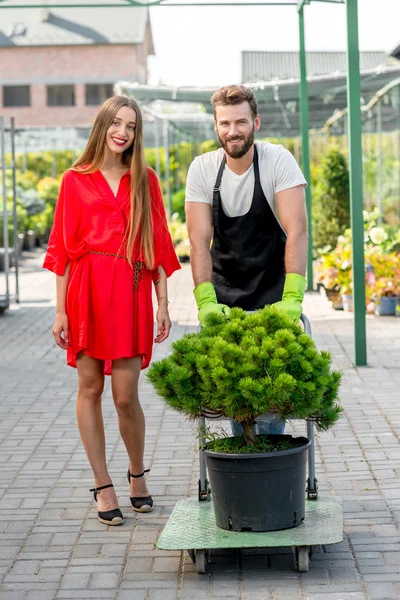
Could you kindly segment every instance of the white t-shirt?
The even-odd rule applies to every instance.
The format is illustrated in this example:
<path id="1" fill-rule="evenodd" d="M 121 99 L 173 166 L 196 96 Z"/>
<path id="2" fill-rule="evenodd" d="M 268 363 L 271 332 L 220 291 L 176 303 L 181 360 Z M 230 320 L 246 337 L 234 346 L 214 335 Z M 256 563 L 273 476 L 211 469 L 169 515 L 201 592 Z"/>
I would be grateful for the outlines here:
<path id="1" fill-rule="evenodd" d="M 276 218 L 280 224 L 275 193 L 300 185 L 308 185 L 301 170 L 292 154 L 281 145 L 274 144 L 267 142 L 256 142 L 261 185 L 265 196 Z M 186 202 L 198 202 L 209 203 L 212 207 L 213 197 L 213 190 L 224 152 L 222 148 L 206 153 L 195 158 L 188 171 L 186 186 Z M 225 164 L 220 190 L 222 205 L 224 211 L 228 217 L 236 217 L 245 215 L 250 209 L 254 191 L 254 168 L 253 163 L 246 172 L 240 175 L 233 172 Z"/>

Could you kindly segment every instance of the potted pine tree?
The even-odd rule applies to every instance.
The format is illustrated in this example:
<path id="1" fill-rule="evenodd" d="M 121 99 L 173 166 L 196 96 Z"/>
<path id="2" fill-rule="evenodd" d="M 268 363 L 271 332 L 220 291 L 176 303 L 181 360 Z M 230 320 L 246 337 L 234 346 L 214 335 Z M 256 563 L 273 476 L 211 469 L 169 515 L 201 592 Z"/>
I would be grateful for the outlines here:
<path id="1" fill-rule="evenodd" d="M 204 447 L 214 506 L 216 524 L 224 529 L 262 531 L 287 528 L 297 525 L 304 519 L 307 451 L 310 444 L 308 438 L 285 435 L 255 435 L 254 426 L 256 418 L 267 413 L 278 413 L 282 419 L 312 419 L 319 430 L 327 430 L 335 424 L 341 413 L 338 397 L 341 374 L 331 369 L 331 358 L 328 352 L 319 352 L 310 337 L 304 333 L 301 327 L 273 308 L 267 307 L 250 315 L 238 308 L 232 309 L 229 321 L 222 315 L 213 312 L 208 316 L 206 326 L 198 333 L 188 334 L 172 344 L 172 355 L 152 364 L 147 375 L 157 392 L 169 406 L 193 419 L 208 413 L 220 413 L 227 418 L 236 420 L 242 425 L 243 435 L 238 437 L 216 436 Z"/>

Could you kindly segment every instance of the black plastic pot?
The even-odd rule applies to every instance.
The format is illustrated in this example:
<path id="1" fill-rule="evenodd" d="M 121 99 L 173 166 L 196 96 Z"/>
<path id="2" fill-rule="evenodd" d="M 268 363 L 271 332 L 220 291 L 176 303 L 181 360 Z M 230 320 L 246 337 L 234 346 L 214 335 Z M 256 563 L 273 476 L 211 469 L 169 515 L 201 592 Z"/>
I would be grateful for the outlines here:
<path id="1" fill-rule="evenodd" d="M 304 518 L 305 508 L 306 473 L 308 449 L 312 443 L 305 437 L 293 437 L 289 435 L 270 435 L 270 439 L 291 441 L 296 446 L 292 449 L 268 453 L 240 454 L 227 454 L 204 449 L 212 495 L 217 526 L 223 529 L 235 531 L 270 531 L 294 527 L 300 524 Z"/>

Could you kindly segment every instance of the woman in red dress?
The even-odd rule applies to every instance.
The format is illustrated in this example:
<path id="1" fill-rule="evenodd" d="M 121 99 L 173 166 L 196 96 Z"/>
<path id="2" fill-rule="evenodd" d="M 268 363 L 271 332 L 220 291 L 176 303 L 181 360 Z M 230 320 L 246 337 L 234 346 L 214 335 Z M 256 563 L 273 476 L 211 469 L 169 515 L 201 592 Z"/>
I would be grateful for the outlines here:
<path id="1" fill-rule="evenodd" d="M 95 487 L 92 491 L 97 502 L 99 520 L 108 525 L 120 525 L 123 521 L 106 463 L 105 442 L 101 402 L 105 375 L 111 375 L 112 393 L 118 416 L 119 429 L 129 457 L 128 479 L 130 484 L 130 498 L 134 511 L 149 512 L 154 504 L 146 486 L 144 460 L 145 419 L 138 397 L 139 371 L 148 366 L 152 352 L 154 323 L 152 300 L 152 285 L 153 281 L 158 302 L 156 343 L 161 343 L 168 337 L 171 326 L 168 310 L 167 278 L 180 267 L 169 236 L 161 190 L 156 174 L 146 165 L 143 148 L 142 115 L 136 102 L 126 97 L 117 96 L 105 101 L 96 119 L 86 149 L 71 169 L 64 174 L 44 266 L 56 274 L 57 302 L 53 333 L 56 343 L 67 352 L 67 363 L 78 370 L 77 420 L 83 444 L 94 474 Z"/>

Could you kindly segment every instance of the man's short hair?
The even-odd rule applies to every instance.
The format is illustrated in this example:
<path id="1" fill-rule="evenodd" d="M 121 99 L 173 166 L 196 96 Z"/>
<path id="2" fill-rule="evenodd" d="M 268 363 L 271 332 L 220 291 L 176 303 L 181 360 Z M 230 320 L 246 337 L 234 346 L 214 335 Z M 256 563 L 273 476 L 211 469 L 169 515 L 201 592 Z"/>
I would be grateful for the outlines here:
<path id="1" fill-rule="evenodd" d="M 214 118 L 216 117 L 216 110 L 217 106 L 223 106 L 240 104 L 247 101 L 249 103 L 253 118 L 256 118 L 258 114 L 258 110 L 257 103 L 254 92 L 251 88 L 241 85 L 229 85 L 216 90 L 212 97 L 211 102 L 213 106 Z"/>

